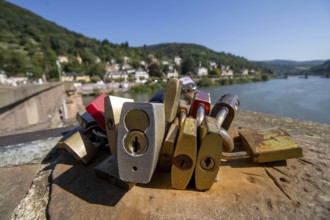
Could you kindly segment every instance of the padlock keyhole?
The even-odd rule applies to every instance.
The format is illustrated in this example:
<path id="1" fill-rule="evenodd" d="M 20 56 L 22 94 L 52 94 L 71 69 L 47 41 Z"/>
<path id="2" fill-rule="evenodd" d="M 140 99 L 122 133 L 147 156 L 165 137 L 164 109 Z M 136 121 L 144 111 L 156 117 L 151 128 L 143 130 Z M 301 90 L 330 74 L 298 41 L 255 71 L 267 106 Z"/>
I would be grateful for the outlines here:
<path id="1" fill-rule="evenodd" d="M 180 167 L 182 168 L 185 167 L 186 163 L 186 162 L 183 158 L 180 163 Z"/>
<path id="2" fill-rule="evenodd" d="M 133 147 L 133 151 L 134 153 L 138 153 L 138 151 L 139 151 L 141 147 L 139 143 L 138 138 L 139 137 L 135 136 L 135 140 L 134 140 L 132 145 Z"/>
<path id="3" fill-rule="evenodd" d="M 211 163 L 211 159 L 208 157 L 207 157 L 204 162 L 205 162 L 206 167 L 209 167 Z"/>

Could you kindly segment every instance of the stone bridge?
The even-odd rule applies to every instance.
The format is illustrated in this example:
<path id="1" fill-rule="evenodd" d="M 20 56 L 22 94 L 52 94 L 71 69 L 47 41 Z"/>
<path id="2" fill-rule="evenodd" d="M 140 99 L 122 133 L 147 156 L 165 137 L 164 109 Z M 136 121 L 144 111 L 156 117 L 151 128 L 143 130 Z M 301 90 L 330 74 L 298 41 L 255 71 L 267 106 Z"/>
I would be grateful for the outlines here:
<path id="1" fill-rule="evenodd" d="M 52 128 L 57 127 L 63 124 L 63 120 L 74 117 L 75 113 L 83 108 L 81 97 L 73 91 L 70 91 L 70 87 L 62 83 L 44 83 L 46 84 L 34 85 L 29 85 L 18 87 L 6 87 L 4 86 L 0 87 L 0 122 L 1 120 L 0 134 L 9 133 L 14 130 L 25 130 L 33 125 L 39 128 Z"/>

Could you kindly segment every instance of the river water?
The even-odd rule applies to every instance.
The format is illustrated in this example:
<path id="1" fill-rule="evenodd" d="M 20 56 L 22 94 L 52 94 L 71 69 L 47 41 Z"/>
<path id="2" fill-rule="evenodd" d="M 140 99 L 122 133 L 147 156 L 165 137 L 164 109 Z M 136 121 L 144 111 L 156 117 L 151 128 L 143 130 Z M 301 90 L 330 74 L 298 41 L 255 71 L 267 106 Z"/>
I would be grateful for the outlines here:
<path id="1" fill-rule="evenodd" d="M 215 103 L 224 93 L 233 93 L 238 95 L 240 99 L 240 109 L 244 109 L 259 112 L 267 113 L 282 116 L 286 116 L 294 118 L 330 124 L 330 79 L 318 77 L 319 76 L 310 76 L 307 80 L 299 76 L 289 76 L 288 79 L 275 79 L 265 82 L 261 82 L 245 84 L 241 84 L 203 88 L 197 88 L 205 91 L 210 92 L 212 103 Z M 144 101 L 149 99 L 154 94 L 130 94 L 126 93 L 121 96 L 133 98 L 136 101 Z"/>

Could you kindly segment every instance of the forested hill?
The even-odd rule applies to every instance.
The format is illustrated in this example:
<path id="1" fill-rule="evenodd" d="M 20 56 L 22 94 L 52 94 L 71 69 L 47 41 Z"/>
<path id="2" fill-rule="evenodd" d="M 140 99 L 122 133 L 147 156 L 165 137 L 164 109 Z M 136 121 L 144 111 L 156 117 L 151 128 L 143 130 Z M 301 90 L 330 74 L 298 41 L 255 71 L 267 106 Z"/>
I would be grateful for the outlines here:
<path id="1" fill-rule="evenodd" d="M 196 61 L 201 62 L 202 65 L 206 66 L 206 61 L 213 61 L 219 64 L 226 65 L 230 65 L 234 70 L 238 70 L 243 67 L 251 69 L 256 68 L 261 67 L 253 62 L 251 62 L 246 59 L 242 57 L 236 56 L 229 53 L 219 52 L 214 51 L 203 46 L 195 44 L 181 43 L 162 43 L 164 44 L 152 45 L 146 47 L 148 51 L 155 54 L 159 57 L 173 57 L 177 55 L 185 58 L 192 57 Z"/>
<path id="2" fill-rule="evenodd" d="M 330 74 L 330 60 L 327 60 L 327 61 L 320 65 L 314 66 L 311 68 L 311 72 L 317 74 Z"/>
<path id="3" fill-rule="evenodd" d="M 104 66 L 106 62 L 112 58 L 116 59 L 118 63 L 122 62 L 124 56 L 129 56 L 133 62 L 137 63 L 142 60 L 147 61 L 148 53 L 153 53 L 159 59 L 166 58 L 172 60 L 175 55 L 177 55 L 184 59 L 192 59 L 196 65 L 200 62 L 214 61 L 220 64 L 230 65 L 233 69 L 246 68 L 258 68 L 257 64 L 248 61 L 244 58 L 220 52 L 216 52 L 202 46 L 193 44 L 182 44 L 176 43 L 137 47 L 129 47 L 128 41 L 121 44 L 114 44 L 107 40 L 100 41 L 100 40 L 89 38 L 81 34 L 73 32 L 41 17 L 29 11 L 3 0 L 0 0 L 0 69 L 4 70 L 7 75 L 24 75 L 28 72 L 32 72 L 35 79 L 45 73 L 48 78 L 53 78 L 57 77 L 57 73 L 56 60 L 59 55 L 63 55 L 69 57 L 69 63 L 62 67 L 65 72 L 74 71 L 89 74 L 97 73 L 102 75 L 104 71 Z M 79 64 L 76 58 L 79 54 L 84 63 Z M 94 62 L 100 59 L 102 61 L 98 63 Z"/>

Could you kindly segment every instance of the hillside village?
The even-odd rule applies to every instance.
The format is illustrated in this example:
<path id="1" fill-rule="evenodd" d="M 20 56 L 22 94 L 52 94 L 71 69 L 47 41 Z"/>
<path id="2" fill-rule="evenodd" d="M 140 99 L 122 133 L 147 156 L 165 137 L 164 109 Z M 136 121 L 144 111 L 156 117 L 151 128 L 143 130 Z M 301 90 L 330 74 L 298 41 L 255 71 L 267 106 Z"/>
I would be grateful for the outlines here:
<path id="1" fill-rule="evenodd" d="M 181 73 L 180 72 L 184 64 L 181 57 L 175 55 L 172 60 L 166 59 L 158 59 L 153 54 L 149 54 L 147 61 L 141 61 L 133 66 L 131 58 L 124 55 L 122 63 L 117 62 L 116 59 L 111 59 L 105 64 L 104 69 L 103 82 L 128 82 L 143 83 L 147 82 L 149 78 L 153 76 L 165 79 L 168 78 L 177 78 L 181 75 L 190 75 L 193 77 L 203 77 L 207 76 L 216 77 L 232 78 L 234 74 L 246 75 L 260 73 L 260 72 L 253 69 L 242 68 L 238 73 L 234 73 L 230 66 L 218 64 L 213 61 L 209 61 L 207 66 L 203 66 L 200 61 L 197 66 L 193 67 L 191 72 Z M 91 78 L 81 73 L 71 72 L 66 73 L 62 71 L 61 81 L 71 81 L 90 82 Z M 59 69 L 61 65 L 70 62 L 66 56 L 58 56 Z M 79 63 L 83 62 L 80 56 L 75 57 Z M 101 62 L 97 58 L 94 62 Z"/>

